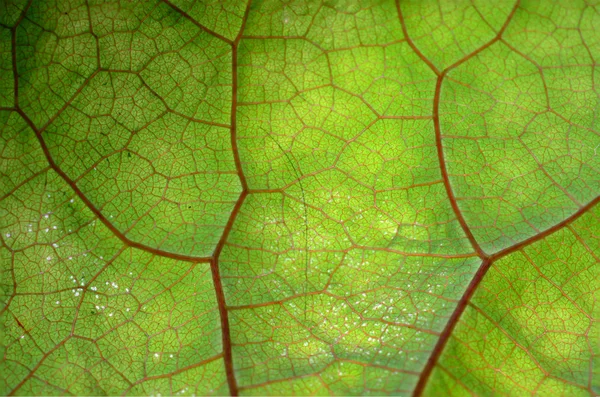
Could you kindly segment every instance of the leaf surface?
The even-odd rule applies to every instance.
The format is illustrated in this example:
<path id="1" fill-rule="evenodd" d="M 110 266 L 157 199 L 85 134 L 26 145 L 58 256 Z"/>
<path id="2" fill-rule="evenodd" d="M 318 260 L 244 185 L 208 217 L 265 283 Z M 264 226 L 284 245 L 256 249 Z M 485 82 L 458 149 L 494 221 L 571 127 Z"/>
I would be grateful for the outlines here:
<path id="1" fill-rule="evenodd" d="M 600 264 L 600 225 L 598 207 L 600 188 L 597 59 L 600 55 L 600 5 L 582 1 L 328 1 L 94 0 L 8 0 L 0 2 L 0 248 L 2 299 L 2 393 L 10 395 L 449 395 L 594 395 L 600 393 Z"/>

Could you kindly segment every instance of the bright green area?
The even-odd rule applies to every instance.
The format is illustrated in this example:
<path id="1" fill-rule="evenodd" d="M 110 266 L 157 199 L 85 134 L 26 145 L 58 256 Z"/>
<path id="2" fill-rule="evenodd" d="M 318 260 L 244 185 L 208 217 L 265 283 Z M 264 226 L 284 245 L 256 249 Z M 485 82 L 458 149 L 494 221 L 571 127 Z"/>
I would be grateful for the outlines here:
<path id="1" fill-rule="evenodd" d="M 256 0 L 251 2 L 232 0 L 0 0 L 0 394 L 37 395 L 227 395 L 229 391 L 217 290 L 208 260 L 217 262 L 229 321 L 233 371 L 240 395 L 410 395 L 457 304 L 482 262 L 463 227 L 460 214 L 484 253 L 498 253 L 564 221 L 600 195 L 600 88 L 598 84 L 600 4 L 585 0 L 561 1 L 415 0 Z M 424 391 L 428 395 L 593 395 L 599 393 L 600 214 L 595 206 L 571 224 L 494 262 L 466 309 Z"/>
<path id="2" fill-rule="evenodd" d="M 409 35 L 425 57 L 431 61 L 439 70 L 445 69 L 481 47 L 497 36 L 514 6 L 514 2 L 504 1 L 474 0 L 441 1 L 429 0 L 408 0 L 402 2 L 401 10 Z"/>
<path id="3" fill-rule="evenodd" d="M 234 361 L 240 386 L 251 387 L 252 393 L 270 393 L 289 394 L 299 386 L 294 378 L 314 377 L 307 390 L 327 380 L 337 371 L 340 382 L 349 382 L 336 386 L 338 394 L 378 393 L 383 390 L 411 389 L 416 382 L 418 373 L 470 278 L 481 262 L 476 258 L 449 258 L 411 255 L 387 249 L 353 247 L 340 226 L 320 212 L 310 209 L 306 212 L 298 201 L 280 194 L 256 194 L 249 197 L 242 208 L 221 258 L 220 263 L 228 300 L 234 347 Z M 377 372 L 366 384 L 356 384 L 355 376 L 367 376 L 372 370 Z M 274 389 L 257 386 L 277 381 L 278 386 Z M 258 225 L 255 219 L 262 219 L 264 223 Z"/>
<path id="4" fill-rule="evenodd" d="M 557 69 L 549 66 L 547 71 L 525 54 L 517 53 L 503 43 L 496 43 L 474 58 L 449 73 L 449 81 L 442 88 L 440 114 L 451 181 L 466 219 L 486 251 L 493 252 L 529 237 L 551 226 L 597 196 L 599 160 L 596 150 L 600 141 L 594 129 L 599 125 L 590 104 L 598 101 L 593 79 L 594 68 L 568 65 Z M 581 43 L 581 50 L 591 62 Z"/>
<path id="5" fill-rule="evenodd" d="M 454 395 L 526 395 L 533 394 L 551 396 L 555 395 L 586 396 L 597 394 L 600 390 L 600 374 L 598 365 L 600 354 L 600 328 L 598 323 L 600 288 L 600 268 L 597 257 L 600 231 L 600 211 L 596 209 L 578 220 L 573 225 L 495 263 L 489 271 L 454 332 L 432 377 L 426 395 L 436 396 L 451 390 Z"/>

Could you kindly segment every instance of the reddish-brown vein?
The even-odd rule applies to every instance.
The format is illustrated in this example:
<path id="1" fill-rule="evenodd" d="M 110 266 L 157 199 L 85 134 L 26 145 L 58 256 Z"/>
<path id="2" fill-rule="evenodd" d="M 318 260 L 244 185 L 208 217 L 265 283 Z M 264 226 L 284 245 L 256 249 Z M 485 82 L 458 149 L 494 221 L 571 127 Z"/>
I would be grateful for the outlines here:
<path id="1" fill-rule="evenodd" d="M 19 106 L 18 100 L 19 94 L 19 84 L 17 63 L 16 54 L 16 31 L 18 24 L 13 28 L 11 30 L 11 53 L 12 63 L 13 79 L 14 105 L 15 107 Z M 23 14 L 24 16 L 24 11 Z"/>
<path id="2" fill-rule="evenodd" d="M 220 316 L 222 340 L 223 358 L 228 386 L 231 395 L 235 396 L 239 395 L 238 387 L 235 377 L 233 365 L 232 348 L 228 312 L 226 308 L 225 298 L 221 279 L 219 271 L 217 258 L 211 261 L 211 270 L 217 301 L 218 308 Z"/>
<path id="3" fill-rule="evenodd" d="M 426 58 L 414 43 L 408 33 L 401 9 L 399 0 L 397 0 L 396 4 L 398 15 L 404 36 L 413 50 L 431 69 L 438 76 L 435 91 L 433 102 L 433 117 L 436 140 L 436 146 L 440 168 L 445 189 L 453 211 L 462 229 L 473 248 L 481 258 L 485 260 L 488 256 L 479 245 L 475 238 L 459 208 L 457 201 L 451 186 L 445 159 L 444 155 L 440 123 L 439 106 L 442 82 L 449 71 L 470 59 L 499 40 L 511 21 L 519 5 L 519 1 L 516 2 L 503 25 L 494 38 L 476 50 L 462 58 L 442 71 L 441 73 L 430 60 Z"/>
<path id="4" fill-rule="evenodd" d="M 600 201 L 600 196 L 599 195 L 570 216 L 562 221 L 543 231 L 529 238 L 504 249 L 490 256 L 490 259 L 494 261 L 499 259 L 538 241 L 559 230 L 573 222 L 599 203 Z"/>
<path id="5" fill-rule="evenodd" d="M 315 376 L 320 376 L 332 366 L 340 362 L 345 362 L 355 364 L 363 367 L 364 368 L 378 368 L 397 373 L 401 373 L 411 375 L 418 375 L 417 372 L 371 363 L 366 363 L 356 360 L 344 358 L 336 358 L 337 359 L 331 361 L 322 368 L 315 372 L 307 373 L 288 378 L 269 380 L 251 385 L 240 387 L 241 390 L 248 390 L 262 388 L 271 385 L 290 381 L 291 379 L 295 380 L 307 378 Z M 396 390 L 399 392 L 409 392 L 406 390 Z M 324 383 L 324 387 L 328 387 L 327 383 Z"/>
<path id="6" fill-rule="evenodd" d="M 442 82 L 448 70 L 458 65 L 462 60 L 453 65 L 441 72 L 417 47 L 409 35 L 407 29 L 401 9 L 400 1 L 396 0 L 396 6 L 402 30 L 407 42 L 417 56 L 430 67 L 431 70 L 438 76 L 435 91 L 433 102 L 433 119 L 435 132 L 437 153 L 444 186 L 453 211 L 462 229 L 476 253 L 484 260 L 487 255 L 477 242 L 473 234 L 467 224 L 459 208 L 455 196 L 451 187 L 443 151 L 441 128 L 440 129 L 439 106 Z M 512 17 L 512 12 L 511 15 L 494 40 L 496 40 L 508 24 L 508 20 Z M 471 54 L 464 58 L 470 58 Z M 487 46 L 491 45 L 488 42 Z"/>
<path id="7" fill-rule="evenodd" d="M 76 184 L 56 163 L 52 157 L 42 135 L 42 131 L 53 122 L 100 70 L 98 69 L 90 75 L 60 111 L 39 130 L 32 121 L 18 106 L 18 77 L 16 65 L 16 25 L 12 30 L 12 43 L 13 71 L 15 82 L 15 106 L 16 110 L 30 126 L 34 132 L 39 142 L 43 152 L 50 166 L 73 190 L 76 194 L 106 227 L 126 245 L 146 251 L 156 255 L 193 262 L 210 262 L 211 270 L 220 314 L 223 340 L 223 355 L 227 377 L 231 395 L 238 396 L 238 390 L 234 375 L 228 316 L 226 308 L 224 294 L 218 268 L 218 258 L 244 200 L 248 193 L 247 183 L 242 168 L 239 153 L 237 146 L 236 127 L 237 93 L 237 50 L 248 15 L 250 7 L 249 1 L 242 22 L 242 27 L 234 42 L 200 24 L 180 9 L 167 0 L 162 0 L 167 4 L 204 31 L 226 42 L 232 46 L 232 98 L 231 121 L 231 136 L 232 148 L 237 172 L 240 178 L 243 190 L 234 208 L 212 258 L 197 257 L 167 252 L 138 243 L 129 239 L 107 220 L 101 212 L 83 193 Z M 44 360 L 41 360 L 31 373 L 17 385 L 13 392 L 17 390 L 29 379 Z M 55 347 L 52 351 L 60 347 L 65 341 Z"/>
<path id="8" fill-rule="evenodd" d="M 517 348 L 522 350 L 537 367 L 543 372 L 545 376 L 551 376 L 540 363 L 536 357 L 524 346 L 516 339 L 509 332 L 487 313 L 482 309 L 476 305 L 471 302 L 467 303 L 472 309 L 476 311 L 501 332 L 505 335 L 505 337 L 511 341 Z"/>
<path id="9" fill-rule="evenodd" d="M 600 262 L 600 258 L 589 245 L 579 234 L 576 230 L 571 227 L 571 225 L 567 225 L 566 227 L 568 228 L 578 241 L 599 264 Z"/>
<path id="10" fill-rule="evenodd" d="M 213 258 L 210 263 L 213 280 L 217 301 L 221 324 L 223 352 L 223 358 L 228 385 L 231 396 L 239 396 L 239 391 L 234 371 L 233 362 L 232 345 L 228 313 L 219 267 L 219 258 L 224 246 L 231 231 L 236 218 L 240 211 L 249 190 L 243 170 L 237 142 L 237 117 L 238 95 L 238 49 L 248 17 L 251 5 L 251 0 L 248 0 L 240 29 L 234 41 L 229 43 L 232 45 L 232 86 L 231 127 L 231 143 L 234 160 L 238 176 L 242 187 L 242 191 L 233 209 L 213 254 Z"/>
<path id="11" fill-rule="evenodd" d="M 476 397 L 477 397 L 477 394 L 476 394 L 465 385 L 460 378 L 455 377 L 450 371 L 446 370 L 447 369 L 440 365 L 438 367 L 444 372 L 458 384 L 462 386 L 464 390 L 466 390 L 471 396 Z"/>
<path id="12" fill-rule="evenodd" d="M 201 24 L 192 17 L 187 13 L 177 6 L 168 0 L 161 0 L 166 4 L 185 18 L 191 22 L 196 26 L 211 35 L 231 45 L 234 43 L 231 40 L 212 30 Z"/>
<path id="13" fill-rule="evenodd" d="M 423 62 L 427 64 L 434 73 L 439 76 L 441 73 L 437 67 L 422 53 L 414 43 L 412 39 L 410 38 L 401 9 L 400 0 L 396 0 L 396 7 L 401 27 L 404 37 L 409 45 L 413 51 Z"/>
<path id="14" fill-rule="evenodd" d="M 115 227 L 102 213 L 86 196 L 79 188 L 76 184 L 55 162 L 46 144 L 41 132 L 21 109 L 17 109 L 17 111 L 35 133 L 46 159 L 50 166 L 71 188 L 78 197 L 111 232 L 122 241 L 125 245 L 145 251 L 149 252 L 158 256 L 168 257 L 168 258 L 192 262 L 210 262 L 210 258 L 204 257 L 199 257 L 181 254 L 166 251 L 151 247 L 134 241 L 128 238 Z"/>
<path id="15" fill-rule="evenodd" d="M 440 165 L 445 187 L 454 212 L 471 243 L 482 259 L 482 263 L 457 305 L 433 350 L 422 372 L 412 396 L 421 396 L 424 390 L 428 380 L 464 310 L 492 264 L 497 260 L 541 239 L 553 233 L 578 218 L 600 201 L 600 196 L 591 201 L 565 220 L 528 239 L 513 245 L 492 255 L 488 255 L 483 252 L 475 240 L 460 211 L 450 185 L 444 158 L 439 116 L 439 105 L 441 86 L 444 78 L 450 70 L 467 61 L 499 40 L 515 14 L 520 2 L 517 1 L 497 35 L 491 40 L 473 52 L 451 65 L 438 75 L 434 100 L 434 124 L 436 136 L 436 143 Z M 407 40 L 415 52 L 425 61 L 425 57 L 421 54 L 408 37 L 400 9 L 399 1 L 397 1 L 398 12 Z"/>
<path id="16" fill-rule="evenodd" d="M 222 358 L 223 354 L 221 353 L 214 356 L 208 358 L 187 366 L 183 367 L 171 372 L 164 374 L 150 376 L 146 376 L 132 384 L 130 386 L 122 395 L 126 395 L 132 388 L 138 385 L 147 381 L 159 379 L 170 378 L 176 375 L 190 370 L 210 363 L 221 358 Z"/>
<path id="17" fill-rule="evenodd" d="M 490 256 L 484 260 L 459 302 L 442 333 L 425 366 L 412 396 L 421 396 L 428 380 L 442 353 L 451 335 L 459 320 L 475 291 L 478 287 L 489 269 L 494 262 L 512 253 L 536 242 L 559 230 L 576 220 L 600 202 L 600 195 L 569 217 L 544 231 L 521 242 L 513 245 Z"/>
<path id="18" fill-rule="evenodd" d="M 14 103 L 15 107 L 18 107 L 19 82 L 18 75 L 17 61 L 16 50 L 17 47 L 16 42 L 16 32 L 19 25 L 24 18 L 28 9 L 32 5 L 33 0 L 29 0 L 19 16 L 13 27 L 10 29 L 11 33 L 11 55 L 12 69 L 13 75 Z"/>
<path id="19" fill-rule="evenodd" d="M 474 51 L 465 56 L 443 70 L 442 74 L 447 74 L 451 70 L 457 67 L 467 61 L 471 59 L 501 39 L 502 35 L 505 31 L 512 20 L 520 4 L 520 0 L 517 0 L 514 5 L 507 17 L 503 25 L 494 38 L 489 41 Z"/>
<path id="20" fill-rule="evenodd" d="M 472 296 L 493 262 L 489 259 L 484 259 L 481 265 L 457 305 L 433 350 L 419 378 L 419 380 L 413 392 L 413 396 L 421 396 L 432 372 L 453 331 Z"/>
<path id="21" fill-rule="evenodd" d="M 458 206 L 457 200 L 451 187 L 443 149 L 439 112 L 439 106 L 441 91 L 441 87 L 445 74 L 445 72 L 438 76 L 435 91 L 433 103 L 433 118 L 437 153 L 444 186 L 453 211 L 463 231 L 464 232 L 473 248 L 482 259 L 486 259 L 487 255 L 477 242 L 472 232 L 468 226 Z"/>
<path id="22" fill-rule="evenodd" d="M 47 166 L 39 171 L 34 173 L 27 178 L 22 181 L 14 186 L 11 190 L 2 196 L 0 197 L 0 201 L 4 200 L 20 189 L 20 188 L 46 172 L 50 169 L 50 166 Z"/>
<path id="23" fill-rule="evenodd" d="M 34 367 L 30 371 L 7 395 L 10 396 L 14 395 L 30 378 L 34 376 L 35 373 L 39 368 L 52 353 L 57 350 L 61 347 L 69 340 L 70 336 L 67 337 L 58 343 L 58 344 L 46 352 Z"/>
<path id="24" fill-rule="evenodd" d="M 483 253 L 480 249 L 461 215 L 450 187 L 441 145 L 441 135 L 439 131 L 439 113 L 435 106 L 439 106 L 439 95 L 442 81 L 446 73 L 451 69 L 459 65 L 491 45 L 497 40 L 505 29 L 517 5 L 498 34 L 493 40 L 449 67 L 441 73 L 420 52 L 408 37 L 400 9 L 399 1 L 396 1 L 398 11 L 404 33 L 410 45 L 426 64 L 427 63 L 438 76 L 434 101 L 434 122 L 436 126 L 436 143 L 439 136 L 438 154 L 446 188 L 454 210 L 463 229 L 483 260 L 482 264 L 459 303 L 440 339 L 441 341 L 450 325 L 450 330 L 446 336 L 446 341 L 475 290 L 494 261 L 538 240 L 543 238 L 576 219 L 597 203 L 598 198 L 589 203 L 564 221 L 533 237 L 490 256 Z M 204 30 L 231 44 L 233 48 L 232 59 L 233 86 L 231 135 L 234 158 L 243 189 L 214 253 L 214 260 L 210 260 L 212 273 L 220 309 L 225 307 L 225 301 L 218 266 L 218 259 L 234 221 L 248 193 L 247 183 L 242 170 L 236 138 L 237 76 L 237 49 L 243 28 L 246 22 L 250 4 L 248 4 L 240 33 L 234 42 L 227 39 L 213 32 L 194 21 L 191 17 L 166 0 L 162 0 L 167 4 L 177 10 Z M 125 243 L 130 246 L 145 250 L 162 256 L 177 255 L 156 250 L 131 241 L 124 236 L 110 224 L 57 165 L 53 161 L 40 133 L 22 111 L 18 111 L 34 130 L 51 167 L 73 188 L 76 193 L 106 226 Z M 224 350 L 228 380 L 233 379 L 234 383 L 231 355 L 231 345 L 227 312 L 224 308 L 221 318 L 223 330 Z M 446 342 L 438 349 L 439 340 L 433 355 L 437 352 L 437 357 L 442 351 Z M 229 368 L 227 364 L 226 333 L 229 346 Z M 15 65 L 15 101 L 18 89 Z M 230 382 L 230 390 L 233 395 L 237 395 L 237 387 L 232 388 Z M 207 262 L 210 258 L 200 258 Z M 175 259 L 191 260 L 179 257 Z"/>

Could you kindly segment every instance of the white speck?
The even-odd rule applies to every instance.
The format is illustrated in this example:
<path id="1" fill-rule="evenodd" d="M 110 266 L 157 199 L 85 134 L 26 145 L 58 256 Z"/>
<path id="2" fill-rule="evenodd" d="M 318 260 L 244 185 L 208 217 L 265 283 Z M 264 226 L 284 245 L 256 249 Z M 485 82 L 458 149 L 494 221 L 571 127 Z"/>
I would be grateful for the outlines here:
<path id="1" fill-rule="evenodd" d="M 109 313 L 109 317 L 112 317 L 113 315 L 113 313 Z"/>
<path id="2" fill-rule="evenodd" d="M 25 335 L 21 335 L 20 339 L 21 337 L 21 339 L 25 338 Z"/>
<path id="3" fill-rule="evenodd" d="M 129 288 L 126 288 L 126 292 L 129 293 L 130 292 Z"/>
<path id="4" fill-rule="evenodd" d="M 159 357 L 159 353 L 155 353 L 154 356 L 158 358 Z"/>
<path id="5" fill-rule="evenodd" d="M 55 248 L 58 248 L 60 246 L 56 243 L 54 243 L 51 245 Z"/>
<path id="6" fill-rule="evenodd" d="M 98 299 L 99 299 L 99 295 L 95 295 L 95 298 Z"/>
<path id="7" fill-rule="evenodd" d="M 57 226 L 53 226 L 52 229 L 56 230 L 57 228 Z"/>
<path id="8" fill-rule="evenodd" d="M 96 291 L 97 289 L 98 288 L 94 286 L 90 288 L 92 291 Z"/>
<path id="9" fill-rule="evenodd" d="M 55 301 L 56 305 L 60 305 L 60 301 L 56 301 L 56 303 Z"/>
<path id="10" fill-rule="evenodd" d="M 173 358 L 173 354 L 169 354 L 171 355 L 168 357 Z"/>
<path id="11" fill-rule="evenodd" d="M 70 256 L 69 255 L 68 260 L 72 260 L 72 256 Z"/>
<path id="12" fill-rule="evenodd" d="M 76 292 L 74 296 L 77 297 L 79 296 L 79 292 Z"/>
<path id="13" fill-rule="evenodd" d="M 97 305 L 94 307 L 98 310 L 100 310 L 100 307 Z"/>
<path id="14" fill-rule="evenodd" d="M 46 261 L 51 261 L 52 259 L 51 255 L 50 257 L 49 255 L 46 259 L 48 260 Z"/>
<path id="15" fill-rule="evenodd" d="M 46 219 L 50 218 L 49 217 L 49 214 L 45 214 L 44 217 Z"/>
<path id="16" fill-rule="evenodd" d="M 72 199 L 71 198 L 70 203 L 73 203 L 74 201 L 74 199 Z"/>
<path id="17" fill-rule="evenodd" d="M 130 310 L 130 308 L 126 308 L 126 311 L 129 312 Z"/>
<path id="18" fill-rule="evenodd" d="M 6 238 L 10 238 L 11 237 L 11 233 L 6 233 Z"/>

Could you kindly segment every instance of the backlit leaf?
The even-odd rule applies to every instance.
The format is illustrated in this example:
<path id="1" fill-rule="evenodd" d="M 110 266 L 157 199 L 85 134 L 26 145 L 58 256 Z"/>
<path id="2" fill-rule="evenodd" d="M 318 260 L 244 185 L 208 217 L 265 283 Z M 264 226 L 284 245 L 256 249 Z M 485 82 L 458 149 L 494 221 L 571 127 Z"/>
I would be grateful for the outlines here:
<path id="1" fill-rule="evenodd" d="M 274 0 L 0 0 L 0 177 L 1 393 L 8 395 L 523 395 L 572 396 L 600 394 L 600 155 L 598 59 L 600 55 L 600 4 L 594 1 Z"/>

